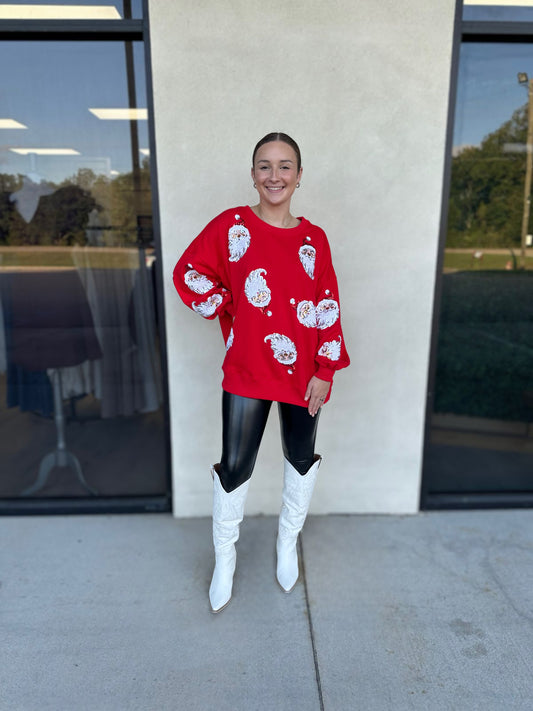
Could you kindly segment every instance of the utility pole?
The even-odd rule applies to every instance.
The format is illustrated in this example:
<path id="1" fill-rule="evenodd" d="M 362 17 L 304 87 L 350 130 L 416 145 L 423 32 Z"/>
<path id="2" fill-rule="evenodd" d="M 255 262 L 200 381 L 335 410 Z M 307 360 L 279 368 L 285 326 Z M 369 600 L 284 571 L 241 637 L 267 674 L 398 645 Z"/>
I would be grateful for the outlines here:
<path id="1" fill-rule="evenodd" d="M 518 79 L 519 83 L 528 87 L 528 118 L 527 129 L 526 152 L 526 172 L 524 188 L 524 201 L 522 225 L 521 235 L 520 268 L 525 270 L 526 266 L 526 249 L 527 237 L 529 230 L 529 225 L 531 194 L 532 173 L 533 161 L 533 78 L 529 79 L 527 73 L 518 73 Z"/>

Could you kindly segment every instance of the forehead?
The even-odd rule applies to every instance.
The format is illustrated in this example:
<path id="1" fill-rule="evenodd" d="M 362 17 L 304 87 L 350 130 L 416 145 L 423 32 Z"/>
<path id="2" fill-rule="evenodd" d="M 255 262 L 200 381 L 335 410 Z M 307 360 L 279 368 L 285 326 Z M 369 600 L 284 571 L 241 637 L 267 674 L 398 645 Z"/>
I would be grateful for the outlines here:
<path id="1" fill-rule="evenodd" d="M 269 161 L 290 161 L 296 164 L 297 160 L 296 153 L 292 147 L 283 141 L 272 141 L 261 146 L 257 151 L 255 159 L 256 163 L 262 160 Z"/>

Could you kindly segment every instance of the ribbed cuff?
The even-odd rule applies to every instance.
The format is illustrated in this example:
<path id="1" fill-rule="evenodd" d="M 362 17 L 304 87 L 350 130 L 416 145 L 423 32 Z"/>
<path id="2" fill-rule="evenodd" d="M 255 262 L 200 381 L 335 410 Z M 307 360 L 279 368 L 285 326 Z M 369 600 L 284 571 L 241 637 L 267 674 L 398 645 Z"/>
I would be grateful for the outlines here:
<path id="1" fill-rule="evenodd" d="M 332 383 L 335 371 L 333 369 L 323 366 L 319 366 L 317 370 L 314 375 L 320 379 Z"/>

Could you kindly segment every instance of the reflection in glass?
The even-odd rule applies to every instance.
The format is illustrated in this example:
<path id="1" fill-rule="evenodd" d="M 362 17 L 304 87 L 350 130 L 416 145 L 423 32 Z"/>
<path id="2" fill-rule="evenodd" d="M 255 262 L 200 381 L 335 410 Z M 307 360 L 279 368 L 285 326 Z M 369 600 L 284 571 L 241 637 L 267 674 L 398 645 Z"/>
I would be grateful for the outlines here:
<path id="1" fill-rule="evenodd" d="M 37 0 L 12 0 L 8 3 L 0 3 L 0 19 L 21 20 L 113 20 L 142 18 L 142 0 L 117 0 L 113 2 L 98 0 L 78 0 L 74 2 L 65 2 L 61 0 L 48 0 L 44 2 Z"/>
<path id="2" fill-rule="evenodd" d="M 467 21 L 512 22 L 529 22 L 533 21 L 533 4 L 532 0 L 464 0 L 463 5 L 463 20 Z"/>
<path id="3" fill-rule="evenodd" d="M 167 493 L 161 375 L 154 272 L 156 256 L 152 230 L 152 211 L 143 52 L 141 43 L 104 42 L 4 42 L 0 47 L 2 66 L 11 68 L 5 81 L 6 125 L 0 124 L 0 424 L 3 434 L 0 446 L 0 497 L 156 496 Z M 90 108 L 121 109 L 121 118 L 97 117 Z"/>
<path id="4" fill-rule="evenodd" d="M 447 234 L 444 263 L 436 374 L 430 440 L 426 449 L 425 481 L 430 494 L 533 493 L 533 260 L 531 215 L 529 209 L 531 185 L 526 179 L 526 168 L 531 162 L 531 95 L 517 75 L 533 71 L 533 50 L 527 45 L 463 44 L 461 52 Z"/>

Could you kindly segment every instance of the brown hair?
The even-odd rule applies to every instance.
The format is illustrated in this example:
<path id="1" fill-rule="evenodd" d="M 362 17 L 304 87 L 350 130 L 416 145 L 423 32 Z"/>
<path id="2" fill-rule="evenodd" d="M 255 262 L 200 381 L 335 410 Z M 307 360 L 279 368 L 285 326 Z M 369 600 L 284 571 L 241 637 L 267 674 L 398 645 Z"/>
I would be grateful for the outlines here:
<path id="1" fill-rule="evenodd" d="M 290 146 L 295 152 L 297 159 L 297 170 L 299 171 L 301 167 L 301 157 L 300 150 L 297 143 L 291 137 L 284 133 L 280 132 L 273 132 L 275 133 L 270 133 L 263 137 L 256 145 L 253 152 L 252 165 L 254 164 L 256 154 L 259 148 L 265 144 L 270 142 L 279 141 L 284 142 Z"/>

